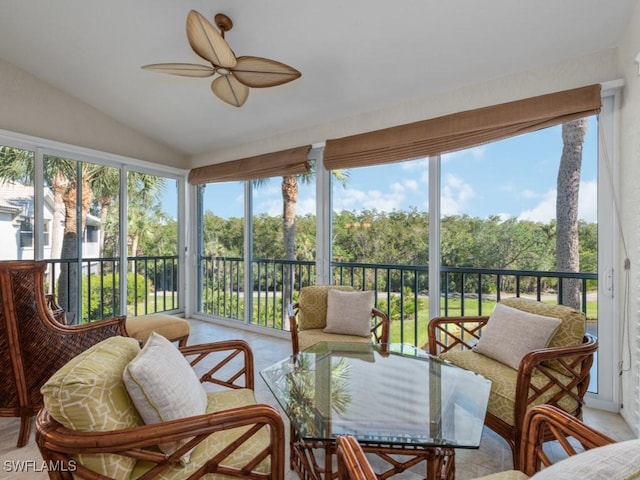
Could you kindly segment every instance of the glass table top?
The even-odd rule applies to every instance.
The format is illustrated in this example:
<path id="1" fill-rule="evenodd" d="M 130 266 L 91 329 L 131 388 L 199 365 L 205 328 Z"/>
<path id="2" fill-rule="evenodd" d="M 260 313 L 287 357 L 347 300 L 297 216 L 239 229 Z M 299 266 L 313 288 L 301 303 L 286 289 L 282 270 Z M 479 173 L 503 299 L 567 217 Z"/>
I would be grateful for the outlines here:
<path id="1" fill-rule="evenodd" d="M 352 434 L 361 442 L 373 444 L 391 443 L 396 444 L 477 448 L 480 443 L 491 383 L 486 378 L 433 357 L 412 346 L 398 344 L 376 345 L 361 343 L 344 343 L 322 342 L 294 356 L 287 358 L 259 372 L 303 440 L 330 440 L 341 434 Z"/>

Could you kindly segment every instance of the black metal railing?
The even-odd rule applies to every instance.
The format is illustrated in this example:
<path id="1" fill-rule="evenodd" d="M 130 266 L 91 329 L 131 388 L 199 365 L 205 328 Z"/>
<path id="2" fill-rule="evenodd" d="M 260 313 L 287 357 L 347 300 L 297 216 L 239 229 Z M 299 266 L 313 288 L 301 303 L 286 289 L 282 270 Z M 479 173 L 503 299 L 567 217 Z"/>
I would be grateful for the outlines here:
<path id="1" fill-rule="evenodd" d="M 297 300 L 300 288 L 316 283 L 316 262 L 267 259 L 252 259 L 250 285 L 245 287 L 245 261 L 239 257 L 202 257 L 199 264 L 199 295 L 198 312 L 244 322 L 247 293 L 252 297 L 250 324 L 280 330 L 289 330 L 286 314 L 288 304 Z M 580 306 L 590 320 L 596 320 L 597 312 L 589 296 L 597 290 L 597 274 L 456 267 L 441 267 L 441 291 L 438 296 L 441 316 L 463 316 L 488 314 L 502 296 L 523 296 L 556 303 L 562 298 L 565 279 L 579 282 Z M 374 290 L 376 307 L 386 312 L 392 320 L 391 334 L 393 341 L 419 345 L 424 342 L 429 314 L 429 266 L 331 262 L 331 284 L 352 285 L 356 290 Z M 53 293 L 58 302 L 69 314 L 69 321 L 75 323 L 97 320 L 119 314 L 121 309 L 119 269 L 120 258 L 83 258 L 81 262 L 70 260 L 48 260 L 47 291 Z M 179 309 L 178 256 L 128 257 L 126 312 L 132 316 Z M 81 304 L 81 315 L 77 314 L 77 304 Z"/>
<path id="2" fill-rule="evenodd" d="M 48 264 L 45 287 L 46 291 L 53 294 L 57 302 L 67 313 L 67 323 L 84 323 L 114 316 L 120 314 L 122 302 L 120 296 L 120 258 L 116 257 L 101 258 L 65 259 L 45 260 Z M 178 256 L 173 256 L 128 257 L 126 312 L 131 315 L 141 315 L 165 311 L 174 311 L 179 308 L 180 302 L 178 284 Z M 80 304 L 81 314 L 77 313 Z"/>
<path id="3" fill-rule="evenodd" d="M 251 324 L 287 331 L 286 308 L 288 303 L 297 299 L 300 288 L 315 283 L 315 263 L 268 259 L 254 259 L 251 265 L 252 271 L 250 288 L 244 288 L 244 259 L 237 257 L 206 257 L 201 260 L 202 295 L 200 301 L 200 312 L 232 319 L 243 321 L 247 290 L 252 293 L 252 305 Z M 581 308 L 591 320 L 596 320 L 596 307 L 590 308 L 589 293 L 597 291 L 597 274 L 456 267 L 441 267 L 440 316 L 463 316 L 488 314 L 502 296 L 524 296 L 558 304 L 563 292 L 564 280 L 575 280 L 579 282 Z M 376 306 L 387 313 L 392 321 L 391 335 L 393 341 L 419 345 L 425 341 L 429 312 L 428 266 L 331 262 L 331 283 L 352 286 L 357 289 L 375 291 Z"/>

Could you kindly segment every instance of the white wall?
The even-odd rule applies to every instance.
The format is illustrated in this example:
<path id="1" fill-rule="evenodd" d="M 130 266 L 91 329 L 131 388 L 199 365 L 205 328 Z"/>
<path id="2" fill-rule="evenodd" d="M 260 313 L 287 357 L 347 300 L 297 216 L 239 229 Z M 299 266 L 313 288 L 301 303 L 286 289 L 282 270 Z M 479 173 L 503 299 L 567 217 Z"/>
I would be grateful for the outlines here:
<path id="1" fill-rule="evenodd" d="M 624 292 L 618 288 L 618 300 L 621 312 L 628 311 L 628 336 L 630 353 L 624 341 L 622 361 L 626 370 L 623 376 L 622 407 L 621 412 L 626 421 L 635 431 L 636 435 L 640 434 L 640 391 L 638 387 L 640 382 L 640 287 L 640 192 L 640 86 L 639 65 L 634 60 L 640 51 L 640 3 L 636 8 L 623 42 L 618 51 L 618 64 L 625 81 L 622 100 L 620 148 L 621 159 L 620 166 L 620 216 L 630 264 L 629 276 L 629 298 L 628 307 L 624 307 Z M 624 255 L 620 255 L 619 285 L 624 285 Z M 624 326 L 624 317 L 619 322 Z"/>
<path id="2" fill-rule="evenodd" d="M 124 156 L 148 161 L 178 168 L 186 168 L 186 159 L 168 146 L 160 144 L 114 120 L 96 109 L 61 91 L 4 61 L 0 60 L 0 92 L 2 92 L 2 108 L 0 108 L 0 129 Z"/>

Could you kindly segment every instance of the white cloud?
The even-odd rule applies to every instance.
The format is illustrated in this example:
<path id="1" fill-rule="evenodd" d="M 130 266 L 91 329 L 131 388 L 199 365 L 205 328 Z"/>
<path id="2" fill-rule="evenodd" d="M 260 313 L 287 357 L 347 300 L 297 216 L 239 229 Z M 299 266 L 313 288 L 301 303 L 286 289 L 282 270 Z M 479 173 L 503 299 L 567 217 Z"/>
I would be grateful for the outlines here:
<path id="1" fill-rule="evenodd" d="M 443 215 L 455 215 L 463 212 L 467 203 L 476 195 L 471 185 L 465 182 L 462 178 L 452 175 L 447 175 L 444 180 L 442 188 L 441 203 L 441 211 Z"/>
<path id="2" fill-rule="evenodd" d="M 542 199 L 536 206 L 531 209 L 523 211 L 518 217 L 521 220 L 528 220 L 538 222 L 547 223 L 551 220 L 556 218 L 556 201 L 557 193 L 556 189 L 552 189 L 543 194 Z M 597 222 L 597 181 L 590 181 L 588 182 L 581 182 L 579 196 L 579 208 L 578 210 L 579 218 L 588 222 Z"/>
<path id="3" fill-rule="evenodd" d="M 527 220 L 537 222 L 547 223 L 556 216 L 556 190 L 552 189 L 543 194 L 543 200 L 531 209 L 524 211 L 518 216 L 519 220 Z"/>

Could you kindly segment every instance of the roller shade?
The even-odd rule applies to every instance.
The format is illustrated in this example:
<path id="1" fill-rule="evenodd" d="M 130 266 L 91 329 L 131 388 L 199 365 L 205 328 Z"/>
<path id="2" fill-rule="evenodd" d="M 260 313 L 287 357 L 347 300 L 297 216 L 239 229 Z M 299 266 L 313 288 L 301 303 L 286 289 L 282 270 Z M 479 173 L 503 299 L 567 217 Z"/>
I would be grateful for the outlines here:
<path id="1" fill-rule="evenodd" d="M 226 162 L 191 169 L 188 176 L 189 183 L 194 185 L 214 182 L 241 181 L 278 176 L 296 175 L 310 172 L 310 165 L 307 156 L 311 146 L 309 145 L 276 152 Z"/>
<path id="2" fill-rule="evenodd" d="M 367 166 L 402 161 L 450 152 L 533 131 L 597 113 L 601 107 L 600 85 L 598 84 L 467 111 L 375 131 L 327 141 L 324 152 L 324 165 L 327 170 Z"/>

